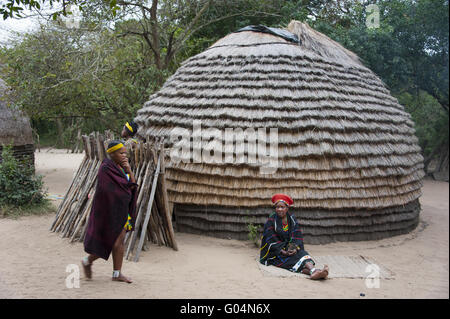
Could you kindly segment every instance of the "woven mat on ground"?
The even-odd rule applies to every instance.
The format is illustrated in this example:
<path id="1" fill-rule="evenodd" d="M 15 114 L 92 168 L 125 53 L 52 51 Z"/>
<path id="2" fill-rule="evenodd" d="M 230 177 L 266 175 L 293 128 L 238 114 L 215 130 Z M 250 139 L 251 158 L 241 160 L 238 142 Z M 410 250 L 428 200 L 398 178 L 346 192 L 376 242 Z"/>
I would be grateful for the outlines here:
<path id="1" fill-rule="evenodd" d="M 321 268 L 326 264 L 329 268 L 329 273 L 328 278 L 374 278 L 375 276 L 381 279 L 394 279 L 394 273 L 371 258 L 359 255 L 355 256 L 335 256 L 327 255 L 325 256 L 315 256 L 314 259 L 317 268 Z M 280 268 L 273 266 L 268 266 L 262 265 L 257 259 L 257 263 L 264 275 L 278 277 L 300 277 L 309 278 L 309 276 L 300 273 L 296 273 Z"/>

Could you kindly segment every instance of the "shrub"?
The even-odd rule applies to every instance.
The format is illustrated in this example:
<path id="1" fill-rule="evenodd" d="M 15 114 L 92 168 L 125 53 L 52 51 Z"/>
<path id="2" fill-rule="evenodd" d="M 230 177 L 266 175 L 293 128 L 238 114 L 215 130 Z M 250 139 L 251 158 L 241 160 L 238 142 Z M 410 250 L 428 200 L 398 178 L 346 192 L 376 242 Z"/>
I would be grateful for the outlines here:
<path id="1" fill-rule="evenodd" d="M 256 245 L 254 246 L 260 246 L 260 234 L 259 227 L 247 221 L 248 239 Z"/>
<path id="2" fill-rule="evenodd" d="M 2 161 L 0 164 L 0 205 L 26 206 L 43 203 L 46 193 L 43 188 L 42 176 L 35 176 L 33 168 L 25 161 L 19 161 L 13 156 L 12 147 L 11 145 L 3 147 L 2 156 Z"/>

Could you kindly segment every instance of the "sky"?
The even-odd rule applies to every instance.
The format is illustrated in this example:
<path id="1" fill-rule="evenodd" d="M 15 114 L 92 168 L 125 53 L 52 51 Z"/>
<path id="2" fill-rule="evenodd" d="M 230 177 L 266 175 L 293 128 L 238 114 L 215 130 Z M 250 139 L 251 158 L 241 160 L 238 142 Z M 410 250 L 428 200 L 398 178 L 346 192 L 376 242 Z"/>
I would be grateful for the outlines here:
<path id="1" fill-rule="evenodd" d="M 23 9 L 22 15 L 30 17 L 24 18 L 9 18 L 5 20 L 0 16 L 0 45 L 7 45 L 8 41 L 12 36 L 14 31 L 22 33 L 31 31 L 39 27 L 39 19 L 37 15 L 32 11 L 26 8 Z M 56 11 L 58 4 L 55 4 L 52 9 L 47 2 L 41 10 L 43 14 Z"/>
<path id="2" fill-rule="evenodd" d="M 32 31 L 38 28 L 41 21 L 45 22 L 44 18 L 38 16 L 35 11 L 31 11 L 26 8 L 22 11 L 24 16 L 28 16 L 30 17 L 20 19 L 14 18 L 9 18 L 5 20 L 0 16 L 0 45 L 8 45 L 8 43 L 13 36 L 14 32 L 18 32 L 23 33 Z M 78 26 L 77 21 L 80 22 L 80 12 L 77 6 L 69 6 L 68 9 L 73 11 L 73 17 L 61 17 L 62 20 L 66 22 L 66 26 L 69 28 Z M 42 15 L 49 15 L 57 11 L 62 9 L 62 5 L 58 3 L 55 3 L 52 8 L 47 1 L 43 7 L 40 11 Z M 2 0 L 0 0 L 1 5 Z"/>
<path id="3" fill-rule="evenodd" d="M 11 19 L 3 20 L 0 16 L 0 44 L 6 44 L 12 35 L 12 31 L 23 32 L 31 31 L 38 26 L 37 20 L 32 18 L 20 19 Z"/>

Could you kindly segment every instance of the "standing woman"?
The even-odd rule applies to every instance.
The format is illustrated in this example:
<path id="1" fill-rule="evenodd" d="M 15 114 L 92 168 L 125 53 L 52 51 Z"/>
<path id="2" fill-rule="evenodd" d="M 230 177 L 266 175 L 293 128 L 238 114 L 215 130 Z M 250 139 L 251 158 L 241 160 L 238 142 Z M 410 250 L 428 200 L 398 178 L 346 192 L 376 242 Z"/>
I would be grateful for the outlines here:
<path id="1" fill-rule="evenodd" d="M 138 125 L 133 121 L 131 120 L 127 122 L 126 122 L 122 129 L 121 133 L 121 137 L 125 140 L 124 142 L 124 146 L 126 147 L 128 152 L 127 155 L 129 157 L 131 156 L 132 148 L 136 145 L 138 144 L 138 140 L 135 137 L 136 134 L 138 129 Z"/>
<path id="2" fill-rule="evenodd" d="M 137 186 L 136 181 L 127 158 L 127 151 L 122 141 L 114 140 L 108 144 L 107 152 L 111 158 L 104 159 L 99 169 L 98 176 L 98 182 L 88 223 L 86 235 L 84 242 L 84 249 L 89 255 L 83 258 L 82 263 L 85 275 L 89 280 L 92 276 L 92 264 L 96 259 L 101 258 L 108 260 L 111 253 L 113 258 L 113 269 L 112 280 L 132 283 L 131 279 L 125 276 L 121 273 L 124 251 L 124 240 L 126 232 L 133 230 L 135 219 Z"/>
<path id="3" fill-rule="evenodd" d="M 121 137 L 125 139 L 129 139 L 129 138 L 135 141 L 136 141 L 134 137 L 136 134 L 138 129 L 138 125 L 133 121 L 131 120 L 127 122 L 126 122 L 122 129 L 121 133 Z"/>
<path id="4" fill-rule="evenodd" d="M 323 269 L 319 269 L 315 268 L 315 262 L 304 249 L 302 232 L 294 216 L 288 212 L 289 207 L 293 204 L 292 198 L 284 194 L 276 194 L 272 197 L 272 201 L 275 206 L 275 213 L 272 213 L 265 224 L 262 238 L 260 254 L 260 263 L 267 265 L 271 265 L 289 270 L 295 272 L 301 272 L 310 276 L 312 280 L 325 279 L 328 275 L 328 266 L 325 265 Z"/>

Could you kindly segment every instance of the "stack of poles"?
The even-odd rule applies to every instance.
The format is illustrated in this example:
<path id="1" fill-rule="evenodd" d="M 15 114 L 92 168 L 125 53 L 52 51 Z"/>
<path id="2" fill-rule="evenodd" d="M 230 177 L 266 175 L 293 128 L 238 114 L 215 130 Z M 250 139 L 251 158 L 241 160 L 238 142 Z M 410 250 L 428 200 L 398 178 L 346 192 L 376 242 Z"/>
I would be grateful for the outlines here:
<path id="1" fill-rule="evenodd" d="M 127 233 L 125 240 L 125 259 L 138 261 L 141 251 L 145 250 L 149 241 L 155 244 L 162 245 L 178 250 L 171 219 L 171 210 L 172 206 L 168 198 L 165 179 L 164 150 L 162 142 L 146 143 L 138 142 L 128 151 L 130 163 L 138 185 L 136 211 L 136 218 L 134 231 Z M 86 233 L 87 225 L 91 211 L 97 183 L 97 174 L 102 161 L 106 158 L 105 145 L 105 138 L 96 132 L 82 137 L 85 155 L 65 196 L 59 207 L 54 221 L 49 231 L 61 233 L 63 238 L 70 238 L 70 242 L 83 241 Z M 107 140 L 114 138 L 110 136 Z"/>
<path id="2" fill-rule="evenodd" d="M 50 229 L 51 231 L 61 233 L 63 237 L 70 237 L 70 242 L 74 241 L 81 228 L 81 234 L 80 238 L 84 238 L 87 222 L 92 206 L 95 189 L 97 185 L 97 174 L 101 163 L 106 156 L 103 144 L 103 137 L 97 133 L 86 136 L 82 136 L 85 156 L 74 177 L 71 184 L 62 201 L 59 207 L 54 221 Z"/>

